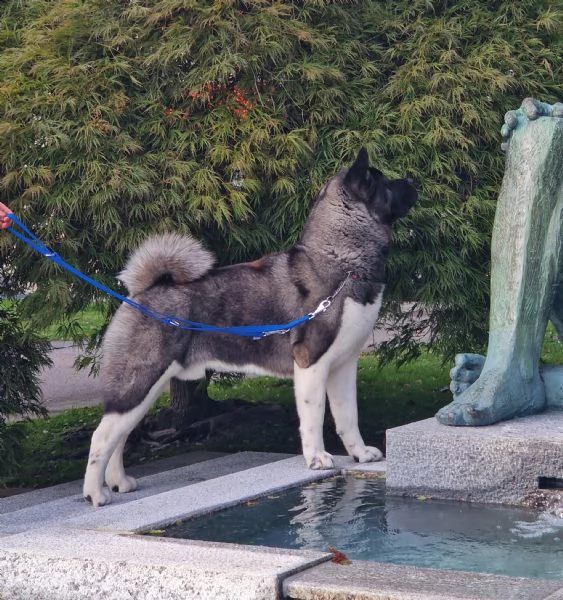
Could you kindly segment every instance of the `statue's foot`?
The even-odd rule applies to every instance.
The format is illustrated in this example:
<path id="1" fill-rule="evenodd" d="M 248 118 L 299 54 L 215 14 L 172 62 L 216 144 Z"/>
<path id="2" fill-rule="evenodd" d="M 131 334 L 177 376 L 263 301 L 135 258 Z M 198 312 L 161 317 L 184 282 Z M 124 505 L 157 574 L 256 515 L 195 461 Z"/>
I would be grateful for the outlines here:
<path id="1" fill-rule="evenodd" d="M 546 405 L 544 387 L 538 372 L 530 379 L 524 379 L 517 366 L 512 366 L 501 370 L 493 368 L 483 369 L 477 380 L 458 395 L 454 397 L 454 401 L 441 409 L 436 415 L 439 422 L 446 425 L 459 426 L 482 426 L 513 418 L 537 413 L 543 411 Z"/>

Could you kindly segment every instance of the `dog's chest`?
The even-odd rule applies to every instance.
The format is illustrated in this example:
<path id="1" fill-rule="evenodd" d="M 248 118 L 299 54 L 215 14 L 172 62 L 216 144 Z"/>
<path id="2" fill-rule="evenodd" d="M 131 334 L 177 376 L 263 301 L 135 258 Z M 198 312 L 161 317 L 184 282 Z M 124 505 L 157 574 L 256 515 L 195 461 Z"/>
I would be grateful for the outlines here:
<path id="1" fill-rule="evenodd" d="M 382 292 L 375 298 L 373 303 L 363 304 L 356 302 L 349 298 L 345 300 L 339 331 L 334 341 L 328 352 L 335 358 L 343 355 L 348 356 L 354 353 L 359 353 L 371 334 L 378 317 L 381 306 L 383 293 Z"/>

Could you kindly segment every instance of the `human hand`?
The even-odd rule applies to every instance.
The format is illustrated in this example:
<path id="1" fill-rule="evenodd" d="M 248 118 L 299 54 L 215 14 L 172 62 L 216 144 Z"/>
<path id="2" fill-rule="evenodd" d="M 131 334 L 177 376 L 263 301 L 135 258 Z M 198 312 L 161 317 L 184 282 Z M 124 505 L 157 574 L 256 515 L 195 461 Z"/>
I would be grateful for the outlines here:
<path id="1" fill-rule="evenodd" d="M 8 214 L 12 213 L 11 209 L 7 206 L 0 202 L 0 229 L 6 229 L 12 225 L 12 220 L 8 216 Z"/>

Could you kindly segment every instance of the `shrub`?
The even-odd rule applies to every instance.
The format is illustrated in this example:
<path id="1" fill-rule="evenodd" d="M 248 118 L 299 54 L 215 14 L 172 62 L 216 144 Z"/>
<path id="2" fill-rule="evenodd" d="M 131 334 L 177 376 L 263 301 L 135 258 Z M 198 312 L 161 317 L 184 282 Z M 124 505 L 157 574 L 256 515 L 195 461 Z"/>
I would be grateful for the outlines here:
<path id="1" fill-rule="evenodd" d="M 48 354 L 51 344 L 38 336 L 27 326 L 23 325 L 17 305 L 0 302 L 0 485 L 4 485 L 7 478 L 13 475 L 18 466 L 19 434 L 17 429 L 8 427 L 7 422 L 11 417 L 23 418 L 47 414 L 40 400 L 41 393 L 38 378 L 40 368 L 52 364 Z"/>
<path id="2" fill-rule="evenodd" d="M 398 225 L 389 267 L 388 300 L 415 302 L 424 307 L 431 345 L 445 357 L 486 342 L 489 295 L 488 277 L 491 227 L 504 166 L 499 133 L 503 115 L 530 95 L 552 103 L 561 92 L 563 39 L 561 6 L 549 0 L 521 2 L 494 0 L 305 0 L 298 2 L 148 0 L 144 2 L 105 0 L 10 0 L 0 6 L 0 175 L 0 200 L 6 200 L 63 258 L 112 286 L 128 252 L 151 231 L 176 230 L 202 237 L 224 263 L 275 250 L 296 240 L 313 198 L 324 181 L 366 145 L 373 162 L 389 176 L 412 174 L 418 182 L 421 203 Z M 10 262 L 16 281 L 37 284 L 37 292 L 25 300 L 28 314 L 59 318 L 82 309 L 97 293 L 29 250 L 0 237 L 0 261 Z M 407 358 L 416 354 L 416 331 L 408 323 L 388 350 Z"/>

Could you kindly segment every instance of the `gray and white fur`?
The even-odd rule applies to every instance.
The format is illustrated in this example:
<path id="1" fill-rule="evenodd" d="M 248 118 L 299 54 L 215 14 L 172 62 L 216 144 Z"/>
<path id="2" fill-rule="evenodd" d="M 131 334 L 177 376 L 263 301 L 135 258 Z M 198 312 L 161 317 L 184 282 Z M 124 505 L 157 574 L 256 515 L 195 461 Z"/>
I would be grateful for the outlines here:
<path id="1" fill-rule="evenodd" d="M 391 243 L 391 223 L 405 215 L 417 200 L 417 192 L 409 179 L 389 180 L 369 164 L 366 149 L 361 149 L 354 164 L 331 178 L 320 192 L 297 244 L 289 249 L 246 263 L 213 269 L 214 256 L 192 238 L 171 234 L 151 237 L 131 256 L 121 276 L 134 300 L 159 312 L 192 321 L 222 326 L 282 324 L 313 311 L 323 299 L 333 294 L 344 281 L 344 286 L 328 310 L 285 335 L 275 335 L 256 340 L 225 334 L 186 331 L 164 325 L 123 304 L 117 311 L 104 338 L 100 376 L 104 383 L 104 416 L 93 435 L 83 489 L 84 497 L 96 507 L 109 503 L 112 491 L 127 492 L 137 488 L 136 481 L 124 473 L 123 451 L 128 435 L 144 416 L 171 377 L 188 380 L 202 378 L 208 370 L 293 377 L 303 451 L 307 465 L 313 469 L 333 468 L 333 458 L 324 450 L 322 431 L 327 394 L 337 431 L 349 455 L 361 462 L 381 460 L 382 454 L 377 448 L 365 446 L 359 431 L 356 398 L 357 359 L 376 322 L 384 288 L 386 259 Z"/>

